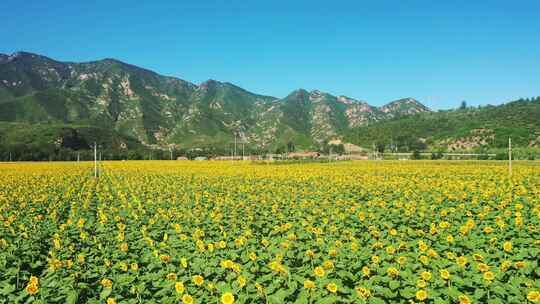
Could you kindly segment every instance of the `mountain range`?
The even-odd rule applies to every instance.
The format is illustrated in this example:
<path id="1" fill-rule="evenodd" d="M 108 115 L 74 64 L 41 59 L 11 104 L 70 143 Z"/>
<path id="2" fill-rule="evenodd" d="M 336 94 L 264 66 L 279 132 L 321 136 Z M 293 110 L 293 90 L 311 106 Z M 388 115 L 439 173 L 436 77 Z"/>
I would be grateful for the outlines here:
<path id="1" fill-rule="evenodd" d="M 89 142 L 96 140 L 111 146 L 126 147 L 139 145 L 157 148 L 171 147 L 192 148 L 213 146 L 228 147 L 234 139 L 262 149 L 273 150 L 279 146 L 293 143 L 299 149 L 317 149 L 332 139 L 341 138 L 356 128 L 421 113 L 428 113 L 432 111 L 413 98 L 405 98 L 391 102 L 381 107 L 370 106 L 367 102 L 344 96 L 336 96 L 316 90 L 310 91 L 299 89 L 282 98 L 255 94 L 230 83 L 211 80 L 196 84 L 178 78 L 160 75 L 152 71 L 113 59 L 79 63 L 58 61 L 44 56 L 25 52 L 18 52 L 10 55 L 0 54 L 0 134 L 11 143 L 42 139 L 61 145 L 71 142 Z"/>

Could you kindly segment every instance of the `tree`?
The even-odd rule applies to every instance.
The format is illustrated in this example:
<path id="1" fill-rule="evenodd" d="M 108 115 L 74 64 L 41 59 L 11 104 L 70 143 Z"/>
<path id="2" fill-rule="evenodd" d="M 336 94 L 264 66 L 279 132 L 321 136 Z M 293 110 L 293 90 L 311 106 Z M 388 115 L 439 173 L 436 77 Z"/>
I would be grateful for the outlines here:
<path id="1" fill-rule="evenodd" d="M 385 149 L 385 144 L 382 142 L 378 142 L 375 144 L 376 150 L 376 151 L 380 153 L 384 153 Z"/>
<path id="2" fill-rule="evenodd" d="M 443 158 L 443 153 L 439 151 L 437 152 L 432 152 L 431 157 L 432 160 L 438 160 Z"/>
<path id="3" fill-rule="evenodd" d="M 338 144 L 340 145 L 332 145 L 332 151 L 334 154 L 343 155 L 345 152 L 344 145 L 342 144 Z"/>
<path id="4" fill-rule="evenodd" d="M 290 141 L 287 144 L 287 148 L 288 152 L 295 152 L 295 146 L 294 142 Z"/>

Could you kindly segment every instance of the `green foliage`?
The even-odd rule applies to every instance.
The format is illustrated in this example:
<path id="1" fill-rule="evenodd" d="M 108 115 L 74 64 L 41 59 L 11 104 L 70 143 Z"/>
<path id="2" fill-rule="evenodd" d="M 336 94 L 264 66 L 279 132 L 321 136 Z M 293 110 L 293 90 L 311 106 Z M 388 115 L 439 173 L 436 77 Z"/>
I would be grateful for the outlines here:
<path id="1" fill-rule="evenodd" d="M 33 145 L 44 146 L 51 143 L 51 134 L 58 135 L 57 127 L 49 126 L 68 125 L 85 126 L 92 130 L 100 130 L 96 134 L 77 128 L 80 139 L 88 144 L 105 134 L 114 134 L 111 146 L 118 145 L 118 138 L 128 139 L 141 146 L 165 147 L 173 142 L 186 150 L 200 150 L 228 155 L 236 132 L 249 142 L 247 150 L 253 152 L 324 150 L 324 142 L 337 137 L 366 148 L 376 147 L 377 151 L 408 152 L 430 149 L 446 150 L 448 143 L 476 137 L 486 141 L 486 145 L 476 149 L 500 149 L 506 147 L 508 137 L 512 137 L 517 148 L 538 145 L 540 113 L 539 99 L 521 100 L 503 106 L 475 108 L 464 106 L 459 110 L 434 113 L 410 114 L 430 110 L 412 98 L 397 100 L 379 108 L 357 101 L 316 91 L 297 90 L 282 99 L 254 94 L 231 84 L 210 80 L 198 85 L 174 78 L 162 76 L 147 70 L 112 59 L 83 63 L 62 63 L 37 54 L 19 53 L 14 56 L 0 58 L 0 121 L 20 123 L 30 126 L 27 136 L 13 135 L 25 133 L 21 131 L 13 132 L 3 141 L 10 145 L 25 144 L 32 138 Z M 369 125 L 350 130 L 349 126 L 360 122 Z M 536 158 L 536 153 L 526 152 L 525 158 Z M 39 129 L 45 139 L 40 139 Z M 44 131 L 42 125 L 49 125 Z"/>
<path id="2" fill-rule="evenodd" d="M 429 147 L 437 147 L 446 148 L 441 143 L 446 140 L 472 139 L 476 136 L 486 140 L 487 148 L 494 149 L 507 147 L 509 137 L 511 137 L 516 146 L 527 147 L 540 133 L 540 98 L 526 100 L 519 100 L 504 105 L 473 108 L 461 111 L 442 111 L 430 113 L 423 113 L 380 122 L 350 130 L 346 136 L 347 140 L 358 145 L 368 147 L 374 142 L 381 143 L 387 148 L 394 144 L 401 151 L 423 150 Z"/>

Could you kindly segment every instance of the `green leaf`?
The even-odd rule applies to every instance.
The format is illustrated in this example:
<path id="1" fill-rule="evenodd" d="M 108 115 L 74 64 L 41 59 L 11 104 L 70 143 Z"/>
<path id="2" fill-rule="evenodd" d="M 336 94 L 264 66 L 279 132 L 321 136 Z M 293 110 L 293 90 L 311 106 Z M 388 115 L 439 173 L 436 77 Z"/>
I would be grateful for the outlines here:
<path id="1" fill-rule="evenodd" d="M 487 293 L 483 290 L 478 288 L 479 289 L 476 289 L 473 295 L 474 298 L 477 299 L 477 300 L 482 298 Z"/>
<path id="2" fill-rule="evenodd" d="M 78 299 L 78 295 L 77 291 L 73 290 L 69 292 L 68 293 L 66 299 L 66 304 L 74 304 L 76 303 Z"/>
<path id="3" fill-rule="evenodd" d="M 402 296 L 407 299 L 410 299 L 415 297 L 415 294 L 416 290 L 412 287 L 406 287 L 400 290 L 401 297 Z"/>
<path id="4" fill-rule="evenodd" d="M 308 304 L 309 302 L 309 294 L 306 290 L 302 290 L 299 294 L 295 302 L 295 304 Z"/>
<path id="5" fill-rule="evenodd" d="M 111 288 L 105 288 L 100 294 L 100 299 L 102 300 L 106 300 L 109 296 L 111 294 L 112 290 Z"/>
<path id="6" fill-rule="evenodd" d="M 385 304 L 387 303 L 383 300 L 379 298 L 375 297 L 371 297 L 369 300 L 369 303 L 372 304 Z"/>
<path id="7" fill-rule="evenodd" d="M 338 298 L 335 296 L 328 296 L 318 300 L 316 303 L 317 304 L 329 304 L 336 303 L 338 302 Z"/>
<path id="8" fill-rule="evenodd" d="M 391 280 L 389 283 L 389 286 L 391 290 L 395 290 L 400 287 L 400 282 L 395 280 Z"/>
<path id="9" fill-rule="evenodd" d="M 449 287 L 446 292 L 446 293 L 451 299 L 455 300 L 459 299 L 458 298 L 461 294 L 457 288 L 453 287 Z"/>
<path id="10" fill-rule="evenodd" d="M 10 294 L 14 291 L 16 290 L 15 286 L 10 284 L 6 281 L 5 281 L 0 284 L 0 287 L 1 285 L 2 289 L 0 289 L 0 295 L 6 295 Z"/>
<path id="11" fill-rule="evenodd" d="M 280 303 L 284 303 L 285 298 L 289 295 L 289 291 L 287 290 L 282 289 L 280 290 L 279 290 L 274 294 L 268 297 L 270 303 L 274 303 L 276 304 Z"/>

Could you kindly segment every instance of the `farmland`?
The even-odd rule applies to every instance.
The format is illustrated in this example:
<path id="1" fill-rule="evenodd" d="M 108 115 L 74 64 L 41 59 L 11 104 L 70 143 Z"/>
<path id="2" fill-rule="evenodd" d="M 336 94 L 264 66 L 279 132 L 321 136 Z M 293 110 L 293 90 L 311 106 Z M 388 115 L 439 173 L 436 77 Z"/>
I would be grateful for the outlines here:
<path id="1" fill-rule="evenodd" d="M 504 162 L 367 162 L 354 162 L 270 165 L 236 162 L 136 161 L 132 162 L 103 162 L 99 181 L 93 179 L 93 163 L 36 163 L 0 164 L 0 303 L 330 303 L 434 302 L 439 303 L 540 303 L 540 162 L 516 162 L 511 180 Z"/>

